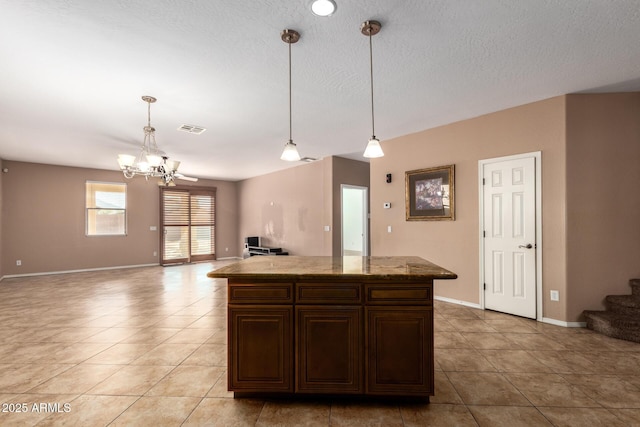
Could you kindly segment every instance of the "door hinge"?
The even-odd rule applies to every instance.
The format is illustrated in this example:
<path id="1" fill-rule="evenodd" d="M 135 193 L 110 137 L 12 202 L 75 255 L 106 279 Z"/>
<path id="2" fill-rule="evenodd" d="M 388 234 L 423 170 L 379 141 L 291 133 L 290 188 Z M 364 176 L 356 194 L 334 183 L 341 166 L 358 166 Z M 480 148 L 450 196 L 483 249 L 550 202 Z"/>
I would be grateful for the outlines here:
<path id="1" fill-rule="evenodd" d="M 485 185 L 485 178 L 483 178 L 482 181 L 482 185 Z"/>
<path id="2" fill-rule="evenodd" d="M 487 237 L 486 236 L 486 231 L 483 230 L 483 238 Z"/>
<path id="3" fill-rule="evenodd" d="M 483 290 L 486 290 L 486 283 L 484 283 L 483 286 Z"/>

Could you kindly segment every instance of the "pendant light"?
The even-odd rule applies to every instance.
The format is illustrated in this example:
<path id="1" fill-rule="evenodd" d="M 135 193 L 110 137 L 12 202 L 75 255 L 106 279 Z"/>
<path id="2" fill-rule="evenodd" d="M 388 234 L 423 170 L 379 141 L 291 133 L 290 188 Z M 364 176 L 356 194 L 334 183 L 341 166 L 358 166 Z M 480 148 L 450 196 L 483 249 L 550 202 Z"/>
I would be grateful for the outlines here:
<path id="1" fill-rule="evenodd" d="M 296 30 L 286 29 L 281 32 L 281 37 L 284 42 L 288 44 L 289 58 L 289 139 L 284 149 L 280 159 L 287 161 L 300 161 L 300 156 L 297 150 L 296 144 L 292 141 L 292 107 L 291 62 L 291 44 L 295 43 L 300 39 L 300 35 Z"/>
<path id="2" fill-rule="evenodd" d="M 374 106 L 373 75 L 372 43 L 372 36 L 378 33 L 381 28 L 380 22 L 373 20 L 362 22 L 361 29 L 362 34 L 369 37 L 370 57 L 370 71 L 371 93 L 371 110 L 372 132 L 372 136 L 369 140 L 363 156 L 369 158 L 375 158 L 384 156 L 379 140 L 375 137 Z"/>

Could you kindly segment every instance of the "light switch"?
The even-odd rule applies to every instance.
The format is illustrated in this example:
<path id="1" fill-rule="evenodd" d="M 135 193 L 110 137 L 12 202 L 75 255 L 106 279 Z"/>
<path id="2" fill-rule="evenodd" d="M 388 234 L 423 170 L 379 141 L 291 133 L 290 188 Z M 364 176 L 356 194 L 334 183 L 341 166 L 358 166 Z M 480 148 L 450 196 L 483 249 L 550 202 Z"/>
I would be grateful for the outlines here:
<path id="1" fill-rule="evenodd" d="M 390 225 L 388 225 L 387 230 L 388 233 L 391 233 L 392 231 L 392 226 Z"/>

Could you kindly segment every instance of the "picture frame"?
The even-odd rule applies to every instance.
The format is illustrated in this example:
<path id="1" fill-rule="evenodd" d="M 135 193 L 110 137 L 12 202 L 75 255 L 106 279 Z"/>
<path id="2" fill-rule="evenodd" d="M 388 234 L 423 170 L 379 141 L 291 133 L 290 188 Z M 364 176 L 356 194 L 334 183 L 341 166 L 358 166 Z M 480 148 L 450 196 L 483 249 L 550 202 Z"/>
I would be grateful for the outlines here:
<path id="1" fill-rule="evenodd" d="M 455 220 L 455 165 L 442 166 L 415 170 L 405 172 L 405 179 L 406 221 Z"/>

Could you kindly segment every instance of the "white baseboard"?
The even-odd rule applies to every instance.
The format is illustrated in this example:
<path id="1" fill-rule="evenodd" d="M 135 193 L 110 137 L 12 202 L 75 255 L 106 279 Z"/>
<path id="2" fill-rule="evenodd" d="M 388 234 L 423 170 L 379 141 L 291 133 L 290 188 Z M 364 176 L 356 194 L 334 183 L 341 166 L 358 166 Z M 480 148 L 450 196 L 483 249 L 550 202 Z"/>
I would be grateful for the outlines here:
<path id="1" fill-rule="evenodd" d="M 241 257 L 237 257 L 237 256 L 235 257 L 231 257 L 217 258 L 216 261 L 233 260 L 240 260 L 244 259 Z"/>
<path id="2" fill-rule="evenodd" d="M 543 316 L 542 322 L 558 326 L 567 327 L 575 327 L 582 328 L 586 327 L 586 322 L 567 322 L 549 318 L 544 318 Z"/>
<path id="3" fill-rule="evenodd" d="M 459 300 L 438 296 L 434 296 L 434 300 L 436 300 L 451 303 L 468 307 L 472 308 L 481 309 L 481 305 Z"/>
<path id="4" fill-rule="evenodd" d="M 582 328 L 586 327 L 586 322 L 567 322 L 549 318 L 543 318 L 542 322 L 558 326 L 567 327 L 578 328 Z M 478 304 L 471 303 L 464 301 L 448 298 L 444 297 L 434 296 L 434 300 L 442 301 L 472 308 L 481 309 L 481 306 Z"/>
<path id="5" fill-rule="evenodd" d="M 135 268 L 158 266 L 160 264 L 155 263 L 153 264 L 127 265 L 123 266 L 103 267 L 98 268 L 82 269 L 59 271 L 31 273 L 8 275 L 2 276 L 1 280 L 7 278 L 13 278 L 24 277 L 37 276 L 52 275 L 85 272 L 120 269 Z"/>

